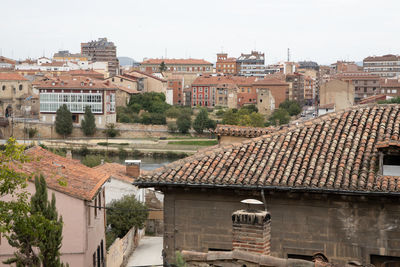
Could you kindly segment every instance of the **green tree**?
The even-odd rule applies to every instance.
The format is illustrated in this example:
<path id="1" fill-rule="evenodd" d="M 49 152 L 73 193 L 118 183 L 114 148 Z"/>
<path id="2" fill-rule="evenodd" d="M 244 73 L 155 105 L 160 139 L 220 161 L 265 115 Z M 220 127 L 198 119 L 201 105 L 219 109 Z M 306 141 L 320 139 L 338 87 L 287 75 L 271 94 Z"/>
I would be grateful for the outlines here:
<path id="1" fill-rule="evenodd" d="M 256 127 L 263 127 L 264 125 L 265 119 L 263 115 L 259 113 L 254 112 L 249 115 L 250 119 L 250 125 Z"/>
<path id="2" fill-rule="evenodd" d="M 35 227 L 40 229 L 40 232 L 38 246 L 40 252 L 39 256 L 43 267 L 64 266 L 60 260 L 60 250 L 62 243 L 62 237 L 63 221 L 61 216 L 59 217 L 57 212 L 55 194 L 52 194 L 51 203 L 48 199 L 47 186 L 44 176 L 40 175 L 35 177 L 35 184 L 36 192 L 31 199 L 31 216 L 42 216 L 44 217 L 40 220 L 45 223 L 40 224 L 41 227 Z"/>
<path id="3" fill-rule="evenodd" d="M 167 67 L 164 61 L 163 61 L 160 63 L 159 70 L 161 73 L 167 70 Z"/>
<path id="4" fill-rule="evenodd" d="M 107 137 L 111 137 L 112 138 L 118 136 L 120 133 L 118 129 L 117 129 L 115 124 L 111 123 L 110 123 L 106 125 L 106 129 L 102 132 L 105 133 Z"/>
<path id="5" fill-rule="evenodd" d="M 14 263 L 18 266 L 26 266 L 61 267 L 65 265 L 60 260 L 60 251 L 62 240 L 62 231 L 63 225 L 62 218 L 58 216 L 55 203 L 55 196 L 53 192 L 51 203 L 48 201 L 47 186 L 44 177 L 42 175 L 35 177 L 35 184 L 36 192 L 31 199 L 31 204 L 28 211 L 24 214 L 15 219 L 11 228 L 12 232 L 8 238 L 9 244 L 17 249 L 12 258 L 8 259 L 3 263 L 10 264 Z"/>
<path id="6" fill-rule="evenodd" d="M 193 123 L 193 128 L 197 133 L 202 134 L 204 130 L 205 129 L 207 128 L 209 119 L 207 110 L 203 108 L 201 108 Z"/>
<path id="7" fill-rule="evenodd" d="M 290 115 L 289 114 L 285 109 L 280 108 L 274 111 L 269 119 L 270 124 L 273 125 L 280 125 L 289 123 L 290 119 Z"/>
<path id="8" fill-rule="evenodd" d="M 223 115 L 222 123 L 224 124 L 233 125 L 237 125 L 238 123 L 238 114 L 233 111 L 232 109 L 228 109 Z"/>
<path id="9" fill-rule="evenodd" d="M 252 104 L 250 105 L 246 105 L 241 108 L 241 110 L 245 109 L 246 111 L 246 109 L 250 111 L 250 113 L 256 112 L 257 114 L 258 110 L 259 109 L 255 106 L 257 105 Z"/>
<path id="10" fill-rule="evenodd" d="M 191 128 L 191 117 L 189 114 L 183 113 L 177 118 L 177 119 L 176 123 L 179 131 L 182 133 L 188 133 L 190 128 Z"/>
<path id="11" fill-rule="evenodd" d="M 110 204 L 107 205 L 108 209 L 106 215 L 107 222 L 110 227 L 112 232 L 117 236 L 121 238 L 134 226 L 137 228 L 143 228 L 146 220 L 148 216 L 148 212 L 146 206 L 140 202 L 136 200 L 135 195 L 126 195 L 121 199 L 117 200 L 113 200 Z"/>
<path id="12" fill-rule="evenodd" d="M 297 101 L 291 100 L 286 100 L 280 104 L 279 107 L 279 108 L 287 110 L 289 114 L 290 115 L 292 116 L 297 115 L 301 113 L 301 106 Z"/>
<path id="13" fill-rule="evenodd" d="M 6 143 L 4 149 L 0 151 L 0 226 L 0 232 L 7 236 L 10 231 L 13 222 L 18 218 L 24 215 L 29 210 L 28 199 L 29 194 L 26 192 L 27 182 L 29 176 L 18 171 L 15 167 L 19 167 L 30 159 L 24 154 L 25 146 L 17 144 L 15 138 L 10 138 Z M 13 196 L 12 200 L 6 201 L 3 199 L 7 196 Z"/>
<path id="14" fill-rule="evenodd" d="M 95 118 L 91 110 L 90 106 L 86 106 L 85 108 L 85 112 L 83 120 L 81 122 L 81 126 L 83 133 L 87 136 L 91 136 L 95 133 L 96 129 Z"/>
<path id="15" fill-rule="evenodd" d="M 72 123 L 72 115 L 67 106 L 64 104 L 57 110 L 56 115 L 55 124 L 55 128 L 57 133 L 64 136 L 64 140 L 67 134 L 68 135 L 72 133 L 73 126 Z"/>

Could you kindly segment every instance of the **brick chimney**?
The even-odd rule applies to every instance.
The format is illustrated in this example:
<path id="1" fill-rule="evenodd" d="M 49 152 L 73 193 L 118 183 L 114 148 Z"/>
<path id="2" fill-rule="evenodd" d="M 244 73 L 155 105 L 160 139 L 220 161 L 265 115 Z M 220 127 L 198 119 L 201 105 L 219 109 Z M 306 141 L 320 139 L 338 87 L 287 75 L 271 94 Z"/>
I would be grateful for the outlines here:
<path id="1" fill-rule="evenodd" d="M 266 255 L 270 255 L 270 244 L 271 240 L 270 225 L 271 218 L 270 214 L 266 211 L 256 210 L 246 209 L 248 210 L 240 210 L 236 211 L 232 214 L 233 228 L 233 250 L 246 251 L 248 252 Z"/>
<path id="2" fill-rule="evenodd" d="M 134 178 L 138 178 L 140 175 L 140 170 L 141 160 L 125 160 L 126 170 L 126 174 Z"/>

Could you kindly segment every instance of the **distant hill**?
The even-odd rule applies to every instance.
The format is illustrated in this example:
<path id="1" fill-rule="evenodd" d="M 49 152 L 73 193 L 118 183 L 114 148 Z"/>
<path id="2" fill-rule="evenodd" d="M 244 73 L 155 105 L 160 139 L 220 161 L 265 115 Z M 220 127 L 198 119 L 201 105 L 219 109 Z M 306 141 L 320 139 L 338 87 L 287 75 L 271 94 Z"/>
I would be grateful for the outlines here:
<path id="1" fill-rule="evenodd" d="M 135 65 L 140 63 L 138 62 L 133 59 L 129 57 L 118 57 L 119 63 L 122 66 L 130 66 Z"/>

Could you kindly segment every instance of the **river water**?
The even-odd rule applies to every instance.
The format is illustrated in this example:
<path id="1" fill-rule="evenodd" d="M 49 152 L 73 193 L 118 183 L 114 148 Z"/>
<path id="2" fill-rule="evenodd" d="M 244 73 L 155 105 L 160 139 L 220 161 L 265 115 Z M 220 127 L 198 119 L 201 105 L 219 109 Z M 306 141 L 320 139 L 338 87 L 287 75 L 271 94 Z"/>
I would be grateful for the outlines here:
<path id="1" fill-rule="evenodd" d="M 117 156 L 108 156 L 109 159 L 113 162 L 123 164 L 125 163 L 125 159 L 130 159 L 141 160 L 141 169 L 150 171 L 156 169 L 172 162 L 179 159 L 163 158 L 144 157 L 138 158 L 129 157 L 125 158 L 121 158 Z M 72 155 L 74 159 L 82 160 L 82 156 L 81 155 L 77 153 L 73 153 Z"/>

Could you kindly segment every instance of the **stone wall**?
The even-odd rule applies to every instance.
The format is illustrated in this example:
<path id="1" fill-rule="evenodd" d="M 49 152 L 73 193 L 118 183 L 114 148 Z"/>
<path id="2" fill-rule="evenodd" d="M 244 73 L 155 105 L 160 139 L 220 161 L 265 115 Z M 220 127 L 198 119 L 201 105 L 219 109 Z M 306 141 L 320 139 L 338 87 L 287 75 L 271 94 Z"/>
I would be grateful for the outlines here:
<path id="1" fill-rule="evenodd" d="M 140 240 L 144 234 L 144 230 L 137 230 L 134 226 L 130 230 L 122 239 L 118 238 L 114 241 L 112 245 L 108 248 L 107 252 L 106 267 L 117 267 L 126 266 L 128 260 L 130 256 L 138 245 Z"/>
<path id="2" fill-rule="evenodd" d="M 323 252 L 333 263 L 344 264 L 351 260 L 355 260 L 365 263 L 370 263 L 371 255 L 382 255 L 400 257 L 400 216 L 398 200 L 381 197 L 371 198 L 321 194 L 301 193 L 282 193 L 276 192 L 272 194 L 267 192 L 266 198 L 268 209 L 271 215 L 271 256 L 286 258 L 290 255 L 298 255 L 311 256 L 317 252 Z M 254 192 L 239 190 L 207 189 L 203 190 L 191 189 L 187 190 L 169 189 L 164 191 L 164 249 L 172 262 L 175 250 L 188 250 L 202 252 L 206 252 L 210 250 L 232 250 L 232 223 L 231 218 L 232 212 L 245 207 L 238 201 L 248 198 L 260 198 L 260 192 Z"/>
<path id="3" fill-rule="evenodd" d="M 160 137 L 164 137 L 170 136 L 166 125 L 154 125 L 132 124 L 126 124 L 116 123 L 117 126 L 120 132 L 119 138 L 139 138 Z M 31 122 L 27 121 L 29 122 L 25 122 L 25 128 L 33 128 L 37 129 L 38 133 L 34 138 L 39 138 L 39 134 L 41 139 L 63 139 L 63 136 L 56 133 L 55 129 L 55 125 L 51 123 L 35 122 Z M 11 136 L 11 134 L 18 139 L 24 139 L 24 121 L 15 121 L 7 127 L 1 127 L 0 130 L 4 138 L 7 138 Z M 85 137 L 79 125 L 74 125 L 72 134 L 67 137 L 69 138 L 78 138 Z M 96 138 L 105 138 L 106 136 L 103 132 L 104 128 L 98 128 L 96 132 L 93 137 Z M 28 139 L 28 135 L 26 133 L 25 138 Z"/>

